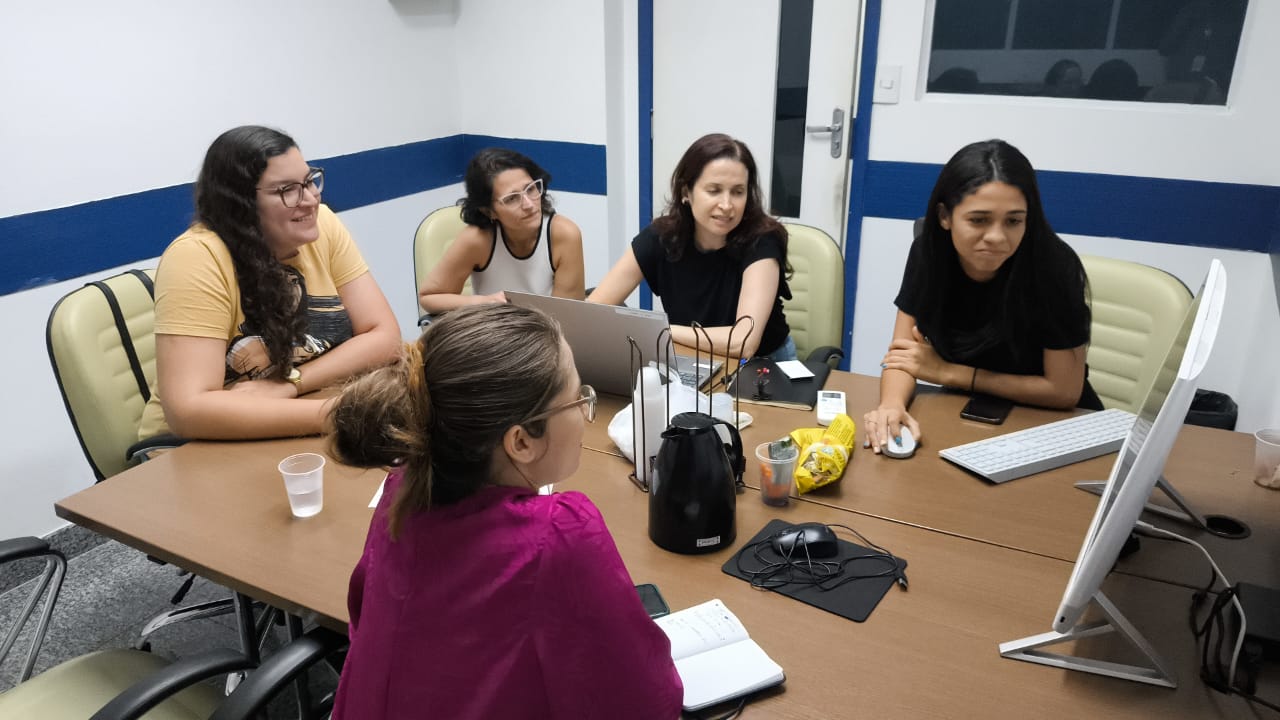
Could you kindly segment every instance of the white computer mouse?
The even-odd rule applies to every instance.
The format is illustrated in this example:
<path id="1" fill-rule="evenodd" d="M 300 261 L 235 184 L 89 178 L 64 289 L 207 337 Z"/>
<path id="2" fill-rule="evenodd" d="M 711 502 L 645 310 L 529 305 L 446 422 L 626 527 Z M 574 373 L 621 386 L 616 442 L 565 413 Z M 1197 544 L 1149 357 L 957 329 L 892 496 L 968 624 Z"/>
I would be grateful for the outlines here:
<path id="1" fill-rule="evenodd" d="M 916 450 L 916 443 L 913 436 L 907 427 L 903 426 L 897 438 L 890 437 L 887 443 L 882 447 L 882 453 L 888 457 L 898 459 L 905 459 L 911 457 Z"/>

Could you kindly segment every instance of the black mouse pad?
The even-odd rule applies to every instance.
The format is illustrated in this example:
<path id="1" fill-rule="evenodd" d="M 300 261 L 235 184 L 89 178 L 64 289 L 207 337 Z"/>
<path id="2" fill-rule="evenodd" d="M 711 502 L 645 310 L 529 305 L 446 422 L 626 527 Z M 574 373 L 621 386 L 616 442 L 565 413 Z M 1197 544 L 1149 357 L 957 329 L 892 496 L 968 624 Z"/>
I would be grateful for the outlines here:
<path id="1" fill-rule="evenodd" d="M 853 580 L 826 591 L 812 585 L 792 584 L 769 588 L 773 591 L 856 622 L 864 622 L 885 594 L 897 581 L 893 575 L 872 577 Z M 752 577 L 746 573 L 760 570 L 768 561 L 781 561 L 782 557 L 774 550 L 768 540 L 777 533 L 794 526 L 790 523 L 776 519 L 771 521 L 738 551 L 722 568 L 725 573 L 749 582 Z M 840 537 L 838 556 L 826 560 L 838 562 L 851 558 L 875 554 L 874 551 Z M 888 566 L 879 562 L 865 561 L 865 567 L 859 568 L 859 563 L 852 564 L 853 571 L 876 572 Z M 905 569 L 907 562 L 898 556 L 898 569 Z M 848 532 L 835 528 L 837 535 Z M 759 559 L 754 553 L 759 548 Z"/>

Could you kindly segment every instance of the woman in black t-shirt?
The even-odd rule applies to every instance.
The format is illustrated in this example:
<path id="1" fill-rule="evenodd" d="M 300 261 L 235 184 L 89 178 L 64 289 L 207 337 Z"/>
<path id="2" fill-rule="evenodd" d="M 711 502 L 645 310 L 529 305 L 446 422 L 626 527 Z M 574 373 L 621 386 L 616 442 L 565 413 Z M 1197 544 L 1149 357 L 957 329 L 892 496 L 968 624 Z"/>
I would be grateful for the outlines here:
<path id="1" fill-rule="evenodd" d="M 620 304 L 644 279 L 660 298 L 671 323 L 672 340 L 691 347 L 711 341 L 714 351 L 747 357 L 762 355 L 778 360 L 796 359 L 796 352 L 782 308 L 782 299 L 792 298 L 787 282 L 787 232 L 780 223 L 764 212 L 755 161 L 745 144 L 726 135 L 711 133 L 694 142 L 679 161 L 672 176 L 670 198 L 665 214 L 644 229 L 588 298 L 592 302 Z M 700 323 L 707 332 L 695 334 L 692 323 Z M 754 321 L 736 323 L 744 315 Z"/>
<path id="2" fill-rule="evenodd" d="M 1086 354 L 1091 322 L 1084 269 L 1074 251 L 1052 231 L 1043 211 L 1034 172 L 1026 156 L 1004 141 L 992 140 L 969 145 L 957 152 L 942 169 L 929 201 L 922 234 L 913 242 L 896 304 L 898 308 L 891 345 L 883 360 L 879 407 L 864 416 L 865 435 L 876 452 L 905 425 L 917 440 L 922 436 L 917 422 L 907 411 L 917 379 L 967 391 L 993 394 L 1021 403 L 1053 408 L 1102 408 L 1087 380 Z"/>

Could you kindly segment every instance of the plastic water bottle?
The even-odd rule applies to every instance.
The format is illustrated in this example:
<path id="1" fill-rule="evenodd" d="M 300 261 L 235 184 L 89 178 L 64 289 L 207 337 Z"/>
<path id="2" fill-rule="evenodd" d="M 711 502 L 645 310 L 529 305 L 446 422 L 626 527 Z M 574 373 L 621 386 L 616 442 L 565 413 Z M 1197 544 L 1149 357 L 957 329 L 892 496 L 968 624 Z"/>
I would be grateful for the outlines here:
<path id="1" fill-rule="evenodd" d="M 646 487 L 650 480 L 651 470 L 662 441 L 661 434 L 669 422 L 667 415 L 660 373 L 657 368 L 647 367 L 641 369 L 637 377 L 637 383 L 633 393 L 633 426 L 635 430 L 636 447 L 634 449 L 635 475 Z"/>

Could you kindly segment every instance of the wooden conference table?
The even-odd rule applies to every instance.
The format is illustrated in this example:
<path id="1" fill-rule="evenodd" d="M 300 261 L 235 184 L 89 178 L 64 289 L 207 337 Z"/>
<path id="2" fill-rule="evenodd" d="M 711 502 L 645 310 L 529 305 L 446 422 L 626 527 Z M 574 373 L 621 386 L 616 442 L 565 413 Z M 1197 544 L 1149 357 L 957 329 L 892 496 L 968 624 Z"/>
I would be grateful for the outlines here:
<path id="1" fill-rule="evenodd" d="M 1017 406 L 1000 427 L 961 419 L 958 414 L 969 396 L 922 386 L 910 410 L 922 426 L 923 442 L 913 458 L 898 461 L 862 449 L 862 415 L 878 403 L 878 378 L 834 371 L 824 387 L 846 391 L 848 412 L 859 426 L 858 444 L 842 480 L 803 496 L 808 501 L 1065 561 L 1075 561 L 1099 498 L 1074 487 L 1075 481 L 1108 479 L 1116 453 L 997 485 L 986 481 L 940 458 L 937 450 L 1068 417 L 1074 413 Z M 1280 493 L 1253 484 L 1254 439 L 1248 434 L 1184 425 L 1167 464 L 1165 477 L 1197 512 L 1229 514 L 1249 524 L 1253 535 L 1245 540 L 1224 539 L 1169 519 L 1145 515 L 1144 520 L 1203 542 L 1233 581 L 1243 580 L 1280 588 Z M 1141 551 L 1119 563 L 1120 571 L 1190 586 L 1204 585 L 1209 572 L 1201 554 L 1185 544 L 1143 539 Z M 753 423 L 741 433 L 748 458 L 747 485 L 757 485 L 752 454 L 756 444 L 781 437 L 797 427 L 816 427 L 814 412 L 743 403 L 739 407 L 753 416 Z M 624 397 L 602 396 L 598 422 L 588 427 L 584 446 L 606 452 L 619 452 L 607 435 L 608 420 L 629 401 Z M 1152 497 L 1162 505 L 1171 505 L 1159 490 Z"/>
<path id="2" fill-rule="evenodd" d="M 556 490 L 582 490 L 600 507 L 635 582 L 654 582 L 677 610 L 718 596 L 739 616 L 755 638 L 788 673 L 786 686 L 751 704 L 751 717 L 802 718 L 879 717 L 986 717 L 997 713 L 1028 717 L 1246 717 L 1251 712 L 1242 700 L 1209 691 L 1196 677 L 1196 647 L 1186 628 L 1187 588 L 1131 576 L 1112 575 L 1105 590 L 1121 609 L 1142 608 L 1129 616 L 1174 666 L 1182 686 L 1171 690 L 1001 659 L 996 644 L 1047 630 L 1071 568 L 1070 562 L 806 502 L 773 509 L 762 504 L 754 490 L 738 496 L 738 543 L 731 549 L 704 556 L 679 556 L 659 549 L 647 539 L 647 499 L 626 477 L 630 464 L 615 455 L 584 449 L 580 469 Z M 275 466 L 279 459 L 294 452 L 323 449 L 321 440 L 314 438 L 250 443 L 191 443 L 58 502 L 58 515 L 259 599 L 345 631 L 347 579 L 361 552 L 371 512 L 367 505 L 383 475 L 330 463 L 326 470 L 325 508 L 317 517 L 293 519 Z M 891 589 L 867 622 L 858 624 L 772 593 L 757 591 L 718 569 L 744 541 L 772 518 L 849 524 L 909 561 L 910 591 Z M 1107 640 L 1095 638 L 1091 650 L 1107 657 Z"/>

